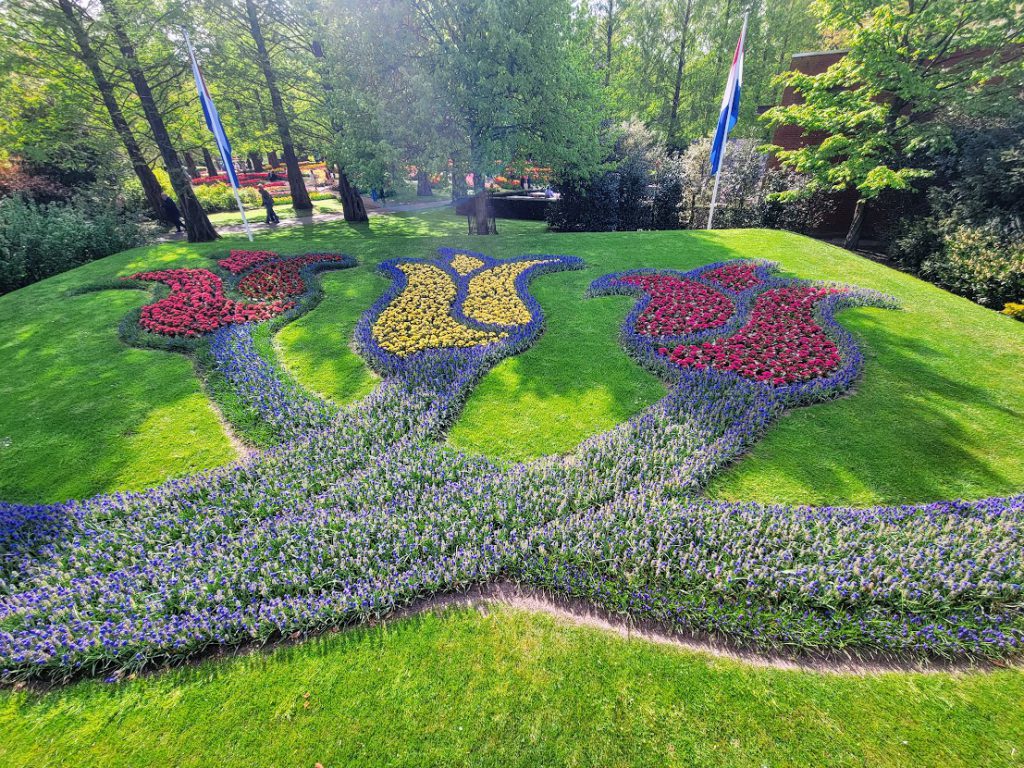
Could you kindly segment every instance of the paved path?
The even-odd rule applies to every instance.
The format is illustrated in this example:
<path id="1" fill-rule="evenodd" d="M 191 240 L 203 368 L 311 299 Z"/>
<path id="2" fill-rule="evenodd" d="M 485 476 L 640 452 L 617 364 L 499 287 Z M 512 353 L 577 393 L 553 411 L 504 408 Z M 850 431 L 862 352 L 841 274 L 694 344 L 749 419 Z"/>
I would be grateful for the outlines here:
<path id="1" fill-rule="evenodd" d="M 325 223 L 344 220 L 344 216 L 341 212 L 283 218 L 277 225 L 267 225 L 259 217 L 263 215 L 261 210 L 251 211 L 250 225 L 255 233 L 296 226 L 311 227 Z M 367 213 L 371 216 L 388 215 L 396 213 L 434 209 L 452 206 L 451 200 L 446 199 L 437 199 L 424 202 L 394 204 L 383 207 L 366 198 Z M 245 229 L 243 224 L 216 226 L 218 233 L 222 235 L 233 234 L 245 234 Z M 159 242 L 170 241 L 185 241 L 185 234 L 168 233 L 155 239 Z"/>

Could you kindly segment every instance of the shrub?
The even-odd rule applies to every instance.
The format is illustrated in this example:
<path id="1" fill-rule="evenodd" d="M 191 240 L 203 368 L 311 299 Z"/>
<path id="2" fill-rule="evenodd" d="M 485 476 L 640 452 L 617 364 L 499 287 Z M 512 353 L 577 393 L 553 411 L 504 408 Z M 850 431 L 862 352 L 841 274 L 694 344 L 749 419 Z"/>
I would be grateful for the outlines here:
<path id="1" fill-rule="evenodd" d="M 237 205 L 231 188 L 228 184 L 220 183 L 194 185 L 194 191 L 197 198 L 207 212 L 215 212 L 237 210 Z M 239 190 L 239 195 L 244 205 L 251 207 L 259 205 L 260 199 L 257 190 L 248 187 L 244 187 Z"/>
<path id="2" fill-rule="evenodd" d="M 942 248 L 922 263 L 921 276 L 946 289 L 989 307 L 998 307 L 1024 298 L 1024 237 L 1013 238 L 996 228 L 962 225 L 954 228 L 943 237 Z"/>
<path id="3" fill-rule="evenodd" d="M 113 203 L 104 205 L 96 202 L 69 204 L 61 203 L 37 204 L 19 197 L 0 200 L 0 295 L 88 262 L 140 244 L 142 239 L 137 221 L 118 211 Z"/>
<path id="4" fill-rule="evenodd" d="M 618 227 L 619 199 L 619 177 L 617 173 L 603 173 L 588 181 L 570 181 L 561 185 L 561 198 L 548 208 L 547 217 L 550 228 L 556 231 L 615 231 Z"/>
<path id="5" fill-rule="evenodd" d="M 1003 308 L 1002 313 L 1020 321 L 1024 322 L 1024 303 L 1010 302 Z"/>

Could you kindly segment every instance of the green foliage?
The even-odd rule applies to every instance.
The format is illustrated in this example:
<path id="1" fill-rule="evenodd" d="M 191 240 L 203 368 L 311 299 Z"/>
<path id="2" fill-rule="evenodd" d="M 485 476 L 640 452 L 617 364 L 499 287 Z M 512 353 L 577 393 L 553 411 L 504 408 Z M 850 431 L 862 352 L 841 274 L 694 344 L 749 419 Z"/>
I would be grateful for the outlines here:
<path id="1" fill-rule="evenodd" d="M 811 178 L 805 192 L 855 188 L 866 201 L 888 190 L 907 190 L 915 180 L 932 176 L 925 155 L 949 146 L 949 128 L 942 116 L 950 114 L 1000 114 L 1013 102 L 1008 96 L 1021 71 L 1020 57 L 1012 54 L 1013 47 L 1024 40 L 1020 27 L 1007 18 L 1010 9 L 1003 0 L 981 0 L 966 4 L 953 0 L 914 3 L 909 0 L 821 0 L 818 5 L 824 33 L 839 36 L 850 52 L 826 72 L 815 76 L 789 70 L 778 79 L 780 84 L 793 88 L 801 97 L 800 103 L 770 109 L 764 117 L 769 126 L 796 125 L 808 133 L 820 132 L 828 135 L 820 144 L 789 150 L 772 147 L 778 159 L 786 166 Z"/>
<path id="2" fill-rule="evenodd" d="M 675 148 L 684 149 L 689 140 L 706 136 L 714 127 L 733 47 L 741 29 L 743 10 L 749 11 L 743 93 L 738 123 L 733 135 L 762 137 L 765 131 L 754 119 L 759 105 L 776 103 L 779 90 L 772 79 L 788 65 L 791 53 L 819 47 L 811 0 L 784 0 L 743 3 L 702 0 L 649 0 L 626 2 L 619 0 L 612 5 L 612 57 L 606 93 L 611 114 L 618 119 L 639 118 Z M 608 2 L 592 3 L 594 59 L 603 71 L 607 54 Z"/>
<path id="3" fill-rule="evenodd" d="M 88 262 L 134 246 L 142 241 L 137 223 L 121 214 L 114 205 L 102 205 L 94 202 L 37 204 L 15 197 L 0 200 L 0 295 Z"/>
<path id="4" fill-rule="evenodd" d="M 203 208 L 209 212 L 220 212 L 237 210 L 237 204 L 231 186 L 225 183 L 217 183 L 215 184 L 198 184 L 194 186 L 194 191 Z M 246 207 L 254 207 L 260 205 L 260 198 L 256 189 L 251 187 L 241 187 L 238 195 Z"/>
<path id="5" fill-rule="evenodd" d="M 922 263 L 921 272 L 923 277 L 953 292 L 967 297 L 983 305 L 998 308 L 1009 302 L 1024 299 L 1024 236 L 1010 239 L 997 230 L 966 226 L 957 226 L 944 235 L 941 247 Z"/>
<path id="6" fill-rule="evenodd" d="M 572 0 L 485 0 L 471 5 L 453 0 L 433 0 L 413 3 L 408 0 L 395 0 L 414 24 L 416 38 L 412 52 L 424 62 L 436 92 L 441 94 L 454 122 L 467 141 L 471 166 L 478 177 L 494 174 L 495 163 L 535 161 L 555 169 L 557 174 L 586 177 L 596 172 L 603 151 L 598 140 L 601 106 L 596 76 L 586 51 L 583 30 L 575 21 Z"/>

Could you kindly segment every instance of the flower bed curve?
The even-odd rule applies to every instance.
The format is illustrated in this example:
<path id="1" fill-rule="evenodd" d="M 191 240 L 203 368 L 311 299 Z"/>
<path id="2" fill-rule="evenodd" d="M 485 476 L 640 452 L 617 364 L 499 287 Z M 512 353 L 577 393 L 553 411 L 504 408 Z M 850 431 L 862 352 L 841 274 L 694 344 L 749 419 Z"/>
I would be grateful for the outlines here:
<path id="1" fill-rule="evenodd" d="M 826 294 L 810 311 L 840 353 L 841 367 L 817 378 L 777 385 L 710 368 L 680 367 L 658 353 L 657 341 L 634 331 L 635 307 L 622 331 L 628 352 L 672 384 L 665 398 L 617 427 L 583 442 L 573 453 L 507 466 L 454 451 L 439 441 L 473 385 L 497 360 L 525 349 L 540 332 L 544 316 L 526 288 L 530 274 L 580 265 L 560 257 L 523 257 L 547 263 L 525 270 L 514 281 L 516 295 L 530 311 L 529 322 L 510 326 L 481 325 L 460 313 L 469 287 L 451 261 L 457 251 L 444 251 L 430 263 L 454 280 L 453 321 L 507 336 L 469 347 L 435 346 L 398 356 L 375 341 L 374 325 L 409 286 L 401 261 L 383 265 L 394 285 L 359 321 L 356 343 L 384 378 L 372 395 L 347 408 L 334 407 L 283 381 L 252 342 L 252 324 L 225 326 L 213 335 L 229 384 L 287 427 L 283 443 L 234 466 L 173 480 L 151 490 L 52 505 L 0 505 L 0 674 L 6 680 L 126 671 L 192 656 L 211 646 L 258 641 L 384 616 L 417 598 L 501 577 L 588 599 L 609 610 L 758 647 L 928 656 L 1005 656 L 1019 652 L 1024 636 L 1022 614 L 1024 497 L 859 509 L 724 504 L 701 498 L 701 487 L 719 468 L 739 457 L 790 405 L 823 400 L 845 391 L 861 370 L 856 341 L 833 321 L 835 311 L 854 302 L 885 304 L 882 296 L 850 289 Z M 735 334 L 766 291 L 809 285 L 772 278 L 764 264 L 755 267 L 760 282 L 730 293 L 737 312 L 723 327 L 693 332 L 683 341 Z M 605 289 L 637 293 L 637 285 L 602 278 Z M 473 254 L 485 270 L 506 263 Z M 707 268 L 677 275 L 700 283 Z"/>

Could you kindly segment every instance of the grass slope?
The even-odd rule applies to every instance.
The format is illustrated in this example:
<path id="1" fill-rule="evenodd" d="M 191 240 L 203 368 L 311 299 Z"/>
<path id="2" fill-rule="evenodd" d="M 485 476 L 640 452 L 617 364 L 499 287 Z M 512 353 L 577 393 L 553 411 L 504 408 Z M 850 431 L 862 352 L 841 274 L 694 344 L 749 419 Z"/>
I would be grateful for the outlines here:
<path id="1" fill-rule="evenodd" d="M 7 766 L 274 766 L 412 765 L 536 766 L 541 765 L 678 766 L 1004 766 L 1019 765 L 1024 734 L 1024 672 L 1007 671 L 973 674 L 836 676 L 759 668 L 561 624 L 549 618 L 498 606 L 484 615 L 470 608 L 425 615 L 386 626 L 330 635 L 295 646 L 174 670 L 119 685 L 86 682 L 45 694 L 0 692 L 0 764 Z"/>
<path id="2" fill-rule="evenodd" d="M 626 358 L 617 341 L 618 327 L 631 302 L 625 298 L 583 299 L 587 284 L 602 273 L 642 266 L 684 268 L 728 258 L 763 257 L 779 261 L 787 275 L 843 281 L 893 294 L 905 308 L 901 312 L 861 309 L 844 312 L 840 319 L 862 339 L 868 358 L 866 373 L 853 397 L 793 412 L 776 425 L 745 460 L 715 480 L 710 491 L 719 498 L 818 503 L 905 502 L 1009 493 L 1024 487 L 1024 456 L 1019 449 L 1020 424 L 1024 422 L 1024 376 L 1024 326 L 915 279 L 825 244 L 787 233 L 758 231 L 629 233 L 557 235 L 529 222 L 501 222 L 502 235 L 483 240 L 465 235 L 464 221 L 444 211 L 375 218 L 368 228 L 341 223 L 279 230 L 260 237 L 255 245 L 287 252 L 343 250 L 360 259 L 360 267 L 324 276 L 327 297 L 318 308 L 278 334 L 277 345 L 285 365 L 305 386 L 345 403 L 370 391 L 376 379 L 348 345 L 356 319 L 388 285 L 374 270 L 378 261 L 399 256 L 429 256 L 441 243 L 481 249 L 501 258 L 528 253 L 569 253 L 585 258 L 587 270 L 540 277 L 532 287 L 547 313 L 548 330 L 532 349 L 497 366 L 473 393 L 449 440 L 458 447 L 512 460 L 572 449 L 580 440 L 614 425 L 661 397 L 663 385 Z M 123 348 L 116 339 L 116 324 L 125 311 L 148 300 L 143 292 L 113 292 L 64 299 L 63 289 L 151 267 L 210 264 L 202 255 L 245 245 L 244 239 L 228 239 L 205 246 L 163 245 L 127 252 L 0 298 L 0 368 L 18 373 L 0 383 L 0 498 L 37 501 L 147 485 L 163 477 L 222 463 L 231 454 L 185 358 Z"/>

